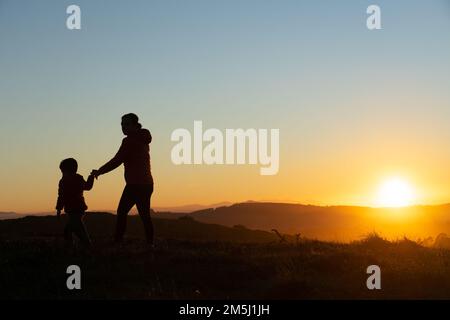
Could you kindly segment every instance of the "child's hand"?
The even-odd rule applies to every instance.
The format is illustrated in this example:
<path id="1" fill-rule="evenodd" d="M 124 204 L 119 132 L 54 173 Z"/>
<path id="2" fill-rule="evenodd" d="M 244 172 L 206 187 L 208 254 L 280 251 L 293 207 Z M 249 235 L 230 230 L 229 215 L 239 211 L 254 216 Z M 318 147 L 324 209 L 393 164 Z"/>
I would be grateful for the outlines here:
<path id="1" fill-rule="evenodd" d="M 90 175 L 95 177 L 95 179 L 99 179 L 98 178 L 99 175 L 98 170 L 92 170 L 90 174 Z"/>

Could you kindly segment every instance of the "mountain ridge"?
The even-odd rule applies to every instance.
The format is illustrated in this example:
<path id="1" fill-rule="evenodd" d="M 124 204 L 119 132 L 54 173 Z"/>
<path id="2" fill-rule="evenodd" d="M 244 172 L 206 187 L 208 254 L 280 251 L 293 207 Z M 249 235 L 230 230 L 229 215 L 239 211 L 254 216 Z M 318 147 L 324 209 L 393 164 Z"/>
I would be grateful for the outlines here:
<path id="1" fill-rule="evenodd" d="M 422 205 L 400 208 L 381 208 L 343 205 L 321 206 L 308 204 L 246 201 L 212 208 L 205 208 L 189 212 L 152 211 L 152 216 L 156 218 L 171 219 L 177 219 L 184 216 L 190 217 L 199 222 L 210 224 L 216 224 L 230 227 L 241 225 L 249 229 L 262 230 L 270 232 L 274 229 L 285 234 L 300 234 L 309 238 L 331 241 L 350 241 L 359 239 L 372 232 L 377 232 L 389 239 L 395 239 L 405 236 L 413 239 L 435 237 L 441 233 L 450 233 L 450 204 L 432 205 Z M 22 214 L 15 218 L 26 216 Z"/>

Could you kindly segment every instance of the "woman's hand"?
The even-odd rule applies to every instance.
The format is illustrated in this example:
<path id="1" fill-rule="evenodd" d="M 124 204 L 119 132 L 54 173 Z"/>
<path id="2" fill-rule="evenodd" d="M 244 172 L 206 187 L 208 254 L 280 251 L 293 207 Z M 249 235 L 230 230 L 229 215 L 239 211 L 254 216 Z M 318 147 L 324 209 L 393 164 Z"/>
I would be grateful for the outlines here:
<path id="1" fill-rule="evenodd" d="M 95 169 L 91 171 L 90 175 L 92 175 L 96 178 L 94 179 L 98 179 L 98 177 L 100 174 L 99 175 L 99 170 L 95 170 Z"/>

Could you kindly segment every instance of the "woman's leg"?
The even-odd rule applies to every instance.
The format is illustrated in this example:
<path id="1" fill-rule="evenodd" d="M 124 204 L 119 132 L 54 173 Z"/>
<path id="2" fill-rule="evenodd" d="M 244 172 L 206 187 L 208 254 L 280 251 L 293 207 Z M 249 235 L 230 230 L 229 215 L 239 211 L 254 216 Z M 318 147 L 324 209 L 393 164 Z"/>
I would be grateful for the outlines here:
<path id="1" fill-rule="evenodd" d="M 126 229 L 127 221 L 127 214 L 136 203 L 134 193 L 130 185 L 126 185 L 122 194 L 118 207 L 117 212 L 116 229 L 114 238 L 116 242 L 122 242 Z"/>
<path id="2" fill-rule="evenodd" d="M 143 223 L 147 242 L 150 244 L 153 244 L 154 238 L 154 234 L 153 225 L 150 213 L 150 202 L 151 196 L 153 192 L 153 185 L 141 185 L 143 186 L 138 186 L 136 204 L 140 217 Z"/>

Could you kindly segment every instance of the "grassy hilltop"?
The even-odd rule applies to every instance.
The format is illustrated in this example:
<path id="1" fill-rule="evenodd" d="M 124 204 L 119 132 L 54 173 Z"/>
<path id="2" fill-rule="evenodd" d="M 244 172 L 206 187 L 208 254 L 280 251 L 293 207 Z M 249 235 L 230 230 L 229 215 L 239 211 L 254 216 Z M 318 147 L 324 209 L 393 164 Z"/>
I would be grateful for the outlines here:
<path id="1" fill-rule="evenodd" d="M 0 221 L 0 299 L 21 299 L 25 298 L 46 299 L 50 298 L 65 299 L 91 298 L 96 299 L 287 299 L 385 299 L 450 298 L 450 251 L 445 249 L 427 248 L 406 239 L 390 243 L 374 234 L 363 240 L 346 244 L 311 240 L 290 236 L 286 237 L 287 242 L 281 243 L 274 233 L 250 230 L 240 226 L 232 227 L 204 224 L 188 218 L 172 219 L 154 219 L 158 247 L 151 252 L 145 246 L 139 218 L 135 216 L 129 217 L 128 240 L 123 246 L 112 245 L 109 236 L 114 226 L 115 218 L 112 214 L 88 214 L 86 223 L 95 245 L 92 251 L 86 253 L 79 250 L 70 253 L 64 248 L 61 234 L 63 223 L 54 217 L 28 217 L 20 219 Z M 380 265 L 382 274 L 382 290 L 369 291 L 366 287 L 366 267 L 373 264 Z M 72 264 L 80 265 L 82 272 L 82 290 L 66 290 L 66 267 Z"/>

